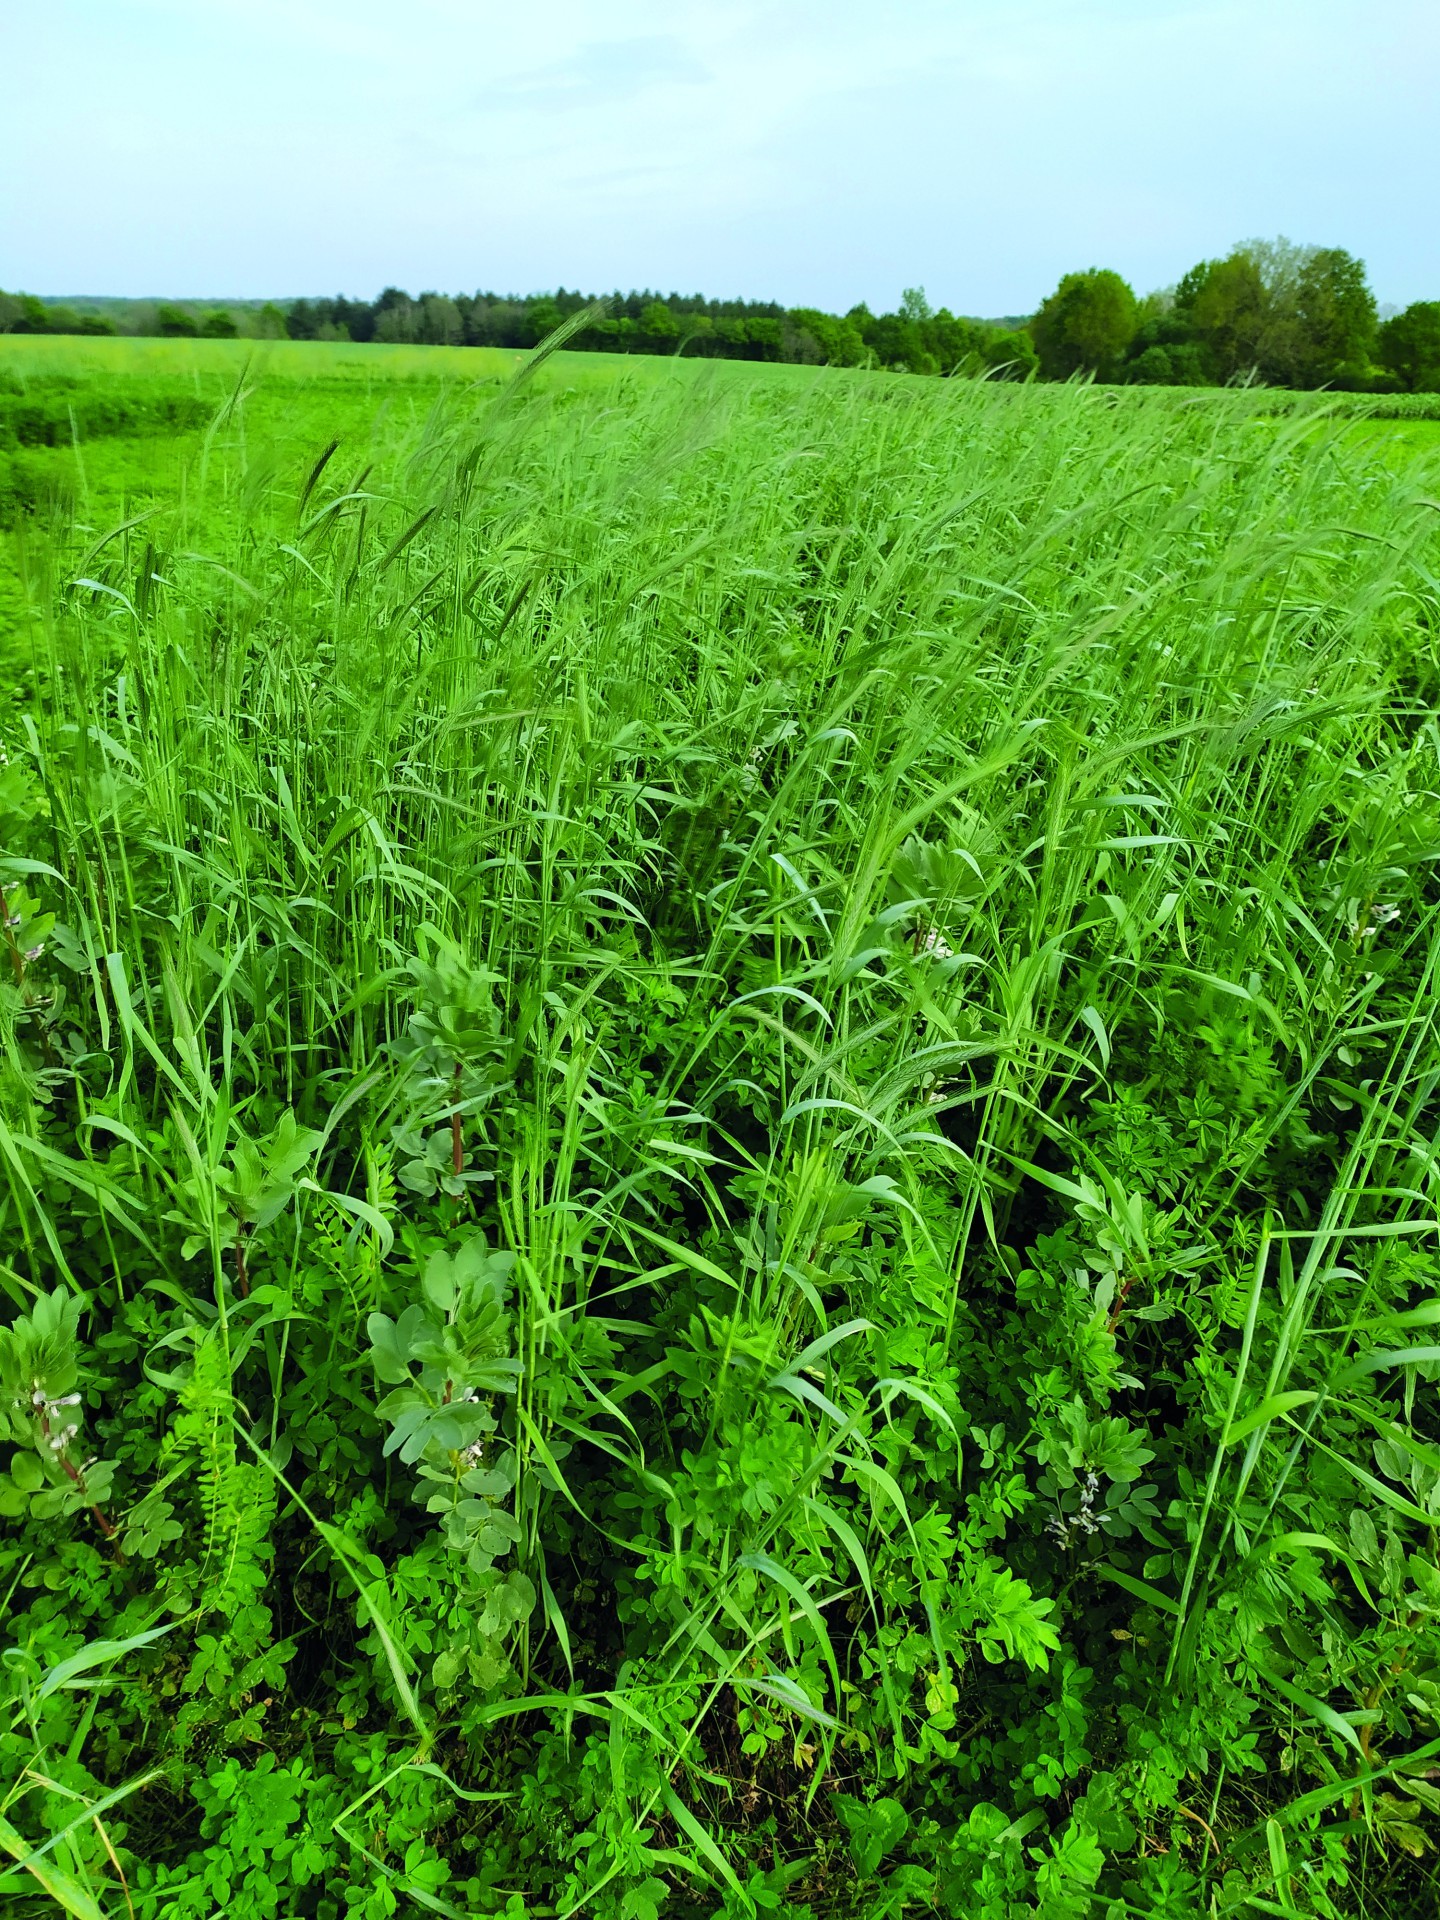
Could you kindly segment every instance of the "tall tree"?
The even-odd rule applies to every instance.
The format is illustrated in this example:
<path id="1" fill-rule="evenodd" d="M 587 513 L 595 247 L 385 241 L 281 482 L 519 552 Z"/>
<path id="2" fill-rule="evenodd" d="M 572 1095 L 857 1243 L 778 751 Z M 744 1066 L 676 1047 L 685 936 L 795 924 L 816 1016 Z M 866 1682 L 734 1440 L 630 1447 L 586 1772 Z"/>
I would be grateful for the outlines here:
<path id="1" fill-rule="evenodd" d="M 1250 240 L 1235 247 L 1223 260 L 1203 264 L 1186 275 L 1176 293 L 1177 309 L 1188 312 L 1213 377 L 1223 382 L 1250 375 L 1271 384 L 1292 385 L 1305 381 L 1309 366 L 1308 335 L 1299 310 L 1304 271 L 1317 249 L 1299 246 L 1282 237 L 1270 241 Z"/>
<path id="2" fill-rule="evenodd" d="M 1133 291 L 1120 275 L 1110 270 L 1095 269 L 1067 274 L 1039 309 L 1031 328 L 1042 372 L 1047 378 L 1062 379 L 1079 372 L 1089 372 L 1103 379 L 1113 374 L 1138 325 L 1138 305 Z"/>
<path id="3" fill-rule="evenodd" d="M 1225 382 L 1256 370 L 1265 354 L 1273 320 L 1271 299 L 1258 261 L 1246 250 L 1238 247 L 1224 259 L 1205 263 L 1188 274 L 1177 291 L 1177 309 L 1187 314 L 1201 343 L 1213 378 Z"/>
<path id="4" fill-rule="evenodd" d="M 1303 336 L 1303 374 L 1312 385 L 1364 379 L 1375 340 L 1377 315 L 1376 302 L 1367 281 L 1364 263 L 1341 248 L 1321 248 L 1310 253 L 1300 269 L 1296 289 L 1296 312 Z"/>
<path id="5" fill-rule="evenodd" d="M 1440 300 L 1415 303 L 1383 323 L 1378 330 L 1378 354 L 1381 364 L 1393 373 L 1412 391 L 1440 391 Z"/>
<path id="6" fill-rule="evenodd" d="M 416 329 L 416 338 L 425 344 L 444 345 L 460 345 L 464 337 L 464 327 L 460 309 L 453 298 L 427 291 L 420 298 Z"/>

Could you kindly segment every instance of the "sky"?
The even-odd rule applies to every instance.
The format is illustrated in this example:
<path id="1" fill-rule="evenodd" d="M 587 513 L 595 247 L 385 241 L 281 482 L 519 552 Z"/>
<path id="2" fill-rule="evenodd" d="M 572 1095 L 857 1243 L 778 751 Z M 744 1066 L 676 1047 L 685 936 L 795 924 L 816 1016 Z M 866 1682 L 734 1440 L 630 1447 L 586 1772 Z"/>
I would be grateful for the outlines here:
<path id="1" fill-rule="evenodd" d="M 4 0 L 0 3 L 0 287 L 37 293 L 257 297 L 344 292 L 651 288 L 823 306 L 894 308 L 904 287 L 921 284 L 934 305 L 982 316 L 1028 313 L 1068 270 L 1110 265 L 1144 293 L 1250 236 L 1343 246 L 1365 259 L 1381 302 L 1440 297 L 1440 4 L 1435 0 L 663 0 L 542 0 Z"/>

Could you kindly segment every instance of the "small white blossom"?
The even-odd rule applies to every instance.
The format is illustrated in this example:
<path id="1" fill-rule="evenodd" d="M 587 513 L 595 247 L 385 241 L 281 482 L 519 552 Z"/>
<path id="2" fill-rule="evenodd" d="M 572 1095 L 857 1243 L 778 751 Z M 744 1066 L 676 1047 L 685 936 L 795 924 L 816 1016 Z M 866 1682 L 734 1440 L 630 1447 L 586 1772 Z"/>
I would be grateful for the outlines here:
<path id="1" fill-rule="evenodd" d="M 917 944 L 916 952 L 938 960 L 953 957 L 954 950 L 939 930 L 933 927 L 926 930 Z"/>
<path id="2" fill-rule="evenodd" d="M 1093 1517 L 1092 1510 L 1099 1487 L 1098 1475 L 1091 1469 L 1086 1475 L 1078 1509 L 1073 1515 L 1055 1514 L 1046 1522 L 1046 1530 L 1062 1544 L 1068 1546 L 1077 1531 L 1090 1537 L 1099 1531 L 1099 1524 Z"/>

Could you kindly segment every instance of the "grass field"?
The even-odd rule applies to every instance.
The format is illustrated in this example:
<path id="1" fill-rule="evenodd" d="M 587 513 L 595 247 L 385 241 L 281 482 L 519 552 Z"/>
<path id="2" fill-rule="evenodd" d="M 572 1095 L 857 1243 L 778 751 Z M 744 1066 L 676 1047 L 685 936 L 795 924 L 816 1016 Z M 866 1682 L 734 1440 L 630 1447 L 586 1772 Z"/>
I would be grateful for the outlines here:
<path id="1" fill-rule="evenodd" d="M 1440 1882 L 1440 1479 L 1436 973 L 1440 840 L 1440 441 L 1432 430 L 1240 395 L 1128 394 L 687 363 L 284 347 L 4 340 L 0 352 L 8 473 L 1 747 L 0 1231 L 4 1679 L 0 1790 L 3 1912 L 113 1920 L 497 1914 L 679 1920 L 1433 1915 Z"/>

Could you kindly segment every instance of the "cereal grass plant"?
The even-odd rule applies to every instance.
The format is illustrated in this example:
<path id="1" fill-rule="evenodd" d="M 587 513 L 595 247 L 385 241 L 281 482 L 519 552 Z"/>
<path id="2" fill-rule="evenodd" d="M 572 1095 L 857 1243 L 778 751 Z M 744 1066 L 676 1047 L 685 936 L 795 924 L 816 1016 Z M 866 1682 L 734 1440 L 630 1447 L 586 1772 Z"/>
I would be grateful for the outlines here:
<path id="1" fill-rule="evenodd" d="M 1436 462 L 1380 462 L 1323 406 L 1276 418 L 1243 396 L 1175 397 L 819 374 L 773 380 L 697 365 L 512 373 L 342 403 L 277 360 L 227 387 L 161 510 L 78 531 L 61 516 L 21 530 L 27 596 L 0 788 L 7 909 L 0 1099 L 0 1274 L 17 1328 L 60 1288 L 122 1556 L 39 1487 L 62 1487 L 19 1387 L 10 1407 L 9 1730 L 0 1736 L 12 1894 L 86 1913 L 692 1915 L 1431 1913 L 1440 1750 L 1436 934 L 1440 840 Z M 103 1646 L 105 1689 L 88 1697 L 54 1677 Z"/>

